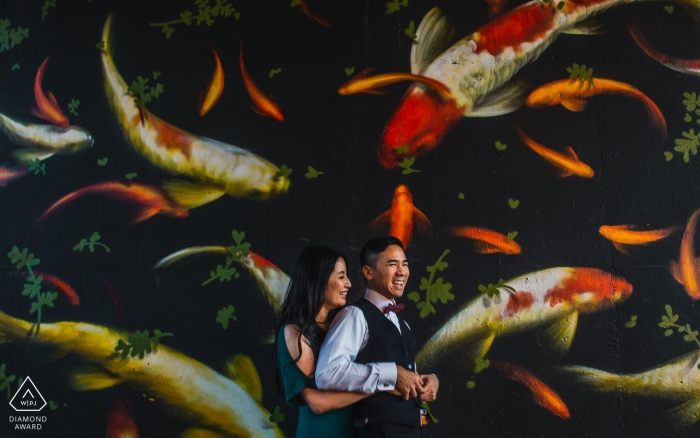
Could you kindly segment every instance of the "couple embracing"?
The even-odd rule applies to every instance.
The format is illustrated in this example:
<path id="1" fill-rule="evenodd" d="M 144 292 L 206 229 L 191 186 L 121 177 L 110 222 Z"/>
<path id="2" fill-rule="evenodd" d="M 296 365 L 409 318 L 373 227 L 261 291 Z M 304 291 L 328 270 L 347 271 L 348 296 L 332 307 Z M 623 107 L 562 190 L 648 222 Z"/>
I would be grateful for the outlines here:
<path id="1" fill-rule="evenodd" d="M 415 366 L 416 342 L 409 326 L 397 313 L 404 307 L 394 301 L 402 296 L 409 276 L 408 263 L 400 240 L 391 235 L 369 240 L 361 250 L 360 259 L 367 286 L 364 297 L 354 304 L 346 307 L 347 293 L 351 285 L 347 275 L 347 264 L 344 256 L 327 247 L 311 247 L 304 250 L 296 264 L 291 282 L 279 316 L 276 352 L 278 369 L 288 403 L 300 407 L 296 438 L 322 437 L 359 438 L 382 437 L 433 437 L 421 422 L 421 401 L 435 401 L 439 383 L 434 375 L 418 374 Z"/>

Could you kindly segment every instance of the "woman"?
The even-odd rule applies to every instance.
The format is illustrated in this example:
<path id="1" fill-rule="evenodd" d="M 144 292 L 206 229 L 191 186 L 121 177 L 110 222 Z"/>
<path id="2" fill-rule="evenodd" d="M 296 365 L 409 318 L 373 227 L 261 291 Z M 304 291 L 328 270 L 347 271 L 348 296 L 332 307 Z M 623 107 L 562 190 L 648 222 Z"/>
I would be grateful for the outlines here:
<path id="1" fill-rule="evenodd" d="M 368 396 L 364 394 L 333 391 L 321 391 L 317 389 L 314 379 L 315 366 L 319 351 L 331 321 L 338 309 L 346 304 L 347 294 L 351 284 L 348 278 L 345 258 L 333 249 L 318 246 L 306 248 L 297 261 L 291 282 L 281 309 L 277 328 L 278 334 L 276 345 L 277 368 L 282 381 L 287 402 L 292 405 L 300 406 L 296 438 L 323 437 L 353 438 L 354 434 L 352 425 L 350 405 Z"/>

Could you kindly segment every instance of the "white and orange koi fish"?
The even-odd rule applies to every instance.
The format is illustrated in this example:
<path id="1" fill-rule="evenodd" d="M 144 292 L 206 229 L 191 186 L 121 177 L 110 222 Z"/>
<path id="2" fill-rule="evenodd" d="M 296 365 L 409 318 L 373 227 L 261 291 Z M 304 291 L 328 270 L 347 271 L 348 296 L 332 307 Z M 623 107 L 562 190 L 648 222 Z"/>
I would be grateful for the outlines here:
<path id="1" fill-rule="evenodd" d="M 290 282 L 290 277 L 274 264 L 261 256 L 249 251 L 249 255 L 241 257 L 239 262 L 248 272 L 255 282 L 258 288 L 275 313 L 279 312 Z M 187 248 L 176 252 L 164 258 L 157 263 L 154 268 L 162 268 L 170 265 L 189 256 L 205 254 L 220 254 L 228 256 L 232 255 L 230 247 L 222 246 L 202 246 Z"/>
<path id="2" fill-rule="evenodd" d="M 128 91 L 128 87 L 114 65 L 111 53 L 111 30 L 112 16 L 106 22 L 103 31 L 104 48 L 102 58 L 105 88 L 108 100 L 127 139 L 135 149 L 155 165 L 174 175 L 185 175 L 192 178 L 194 182 L 178 180 L 166 183 L 164 187 L 178 204 L 188 208 L 200 206 L 219 198 L 224 194 L 236 197 L 253 197 L 264 199 L 285 192 L 289 186 L 289 178 L 279 173 L 278 167 L 266 160 L 244 149 L 218 141 L 190 134 L 160 119 L 145 109 L 143 114 Z"/>
<path id="3" fill-rule="evenodd" d="M 626 394 L 645 396 L 682 402 L 682 404 L 667 411 L 666 416 L 674 422 L 682 426 L 690 426 L 696 423 L 700 418 L 700 351 L 695 351 L 674 359 L 657 367 L 635 374 L 616 374 L 582 366 L 573 366 L 563 367 L 564 373 L 574 378 L 576 382 L 590 389 L 606 393 L 617 392 L 621 391 Z"/>
<path id="4" fill-rule="evenodd" d="M 454 99 L 445 99 L 420 84 L 411 85 L 386 125 L 379 145 L 378 156 L 380 164 L 387 169 L 397 167 L 404 158 L 421 155 L 435 148 L 461 117 L 488 117 L 512 112 L 521 106 L 524 100 L 522 86 L 509 80 L 523 67 L 536 59 L 562 33 L 580 33 L 589 18 L 612 7 L 628 4 L 634 0 L 576 0 L 550 1 L 533 0 L 503 14 L 452 45 L 453 32 L 437 7 L 427 13 L 416 32 L 417 38 L 411 53 L 411 72 L 439 81 L 448 87 Z M 396 149 L 400 146 L 409 146 L 408 152 L 398 156 Z M 698 7 L 698 1 L 692 0 L 692 7 Z"/>
<path id="5" fill-rule="evenodd" d="M 568 351 L 576 331 L 579 314 L 596 312 L 610 307 L 626 299 L 633 292 L 633 287 L 622 278 L 596 268 L 557 267 L 523 275 L 505 283 L 504 287 L 499 288 L 500 294 L 492 298 L 481 296 L 468 303 L 439 330 L 423 347 L 415 359 L 420 369 L 429 369 L 457 350 L 464 349 L 471 358 L 483 357 L 487 353 L 496 337 L 516 333 L 541 326 L 547 326 L 546 335 L 552 349 L 561 354 Z"/>
<path id="6" fill-rule="evenodd" d="M 236 356 L 228 365 L 229 379 L 200 362 L 162 344 L 158 344 L 145 358 L 125 357 L 115 353 L 115 346 L 129 337 L 128 333 L 93 324 L 78 322 L 43 323 L 37 338 L 30 335 L 35 324 L 0 313 L 0 342 L 24 341 L 50 346 L 57 350 L 58 354 L 73 354 L 87 361 L 93 368 L 76 372 L 71 379 L 72 386 L 79 390 L 100 390 L 124 383 L 145 393 L 178 417 L 192 425 L 191 436 L 224 437 L 283 437 L 282 433 L 275 424 L 269 421 L 270 413 L 261 405 L 262 394 L 259 377 L 250 359 L 245 356 Z M 194 431 L 201 431 L 201 435 L 193 435 Z"/>

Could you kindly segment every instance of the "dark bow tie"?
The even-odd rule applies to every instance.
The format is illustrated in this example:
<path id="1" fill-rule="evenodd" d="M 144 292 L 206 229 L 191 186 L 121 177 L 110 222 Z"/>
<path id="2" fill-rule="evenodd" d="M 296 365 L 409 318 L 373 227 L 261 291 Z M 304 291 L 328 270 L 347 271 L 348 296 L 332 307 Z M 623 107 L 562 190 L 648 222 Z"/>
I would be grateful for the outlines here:
<path id="1" fill-rule="evenodd" d="M 405 305 L 403 304 L 399 304 L 393 305 L 395 304 L 389 304 L 389 306 L 384 310 L 384 314 L 389 314 L 387 313 L 391 312 L 397 313 L 404 309 Z"/>

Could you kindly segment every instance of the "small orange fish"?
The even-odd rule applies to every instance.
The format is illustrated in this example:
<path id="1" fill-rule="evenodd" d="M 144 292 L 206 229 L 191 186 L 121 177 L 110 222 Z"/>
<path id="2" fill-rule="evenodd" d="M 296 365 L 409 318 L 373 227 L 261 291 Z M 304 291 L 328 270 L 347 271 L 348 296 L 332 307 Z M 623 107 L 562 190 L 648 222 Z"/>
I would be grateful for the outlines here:
<path id="1" fill-rule="evenodd" d="M 41 272 L 35 270 L 34 273 L 36 277 L 42 276 L 44 282 L 54 287 L 64 295 L 73 306 L 78 306 L 80 303 L 80 299 L 75 290 L 66 282 L 59 278 L 49 274 Z"/>
<path id="2" fill-rule="evenodd" d="M 338 93 L 341 95 L 347 95 L 360 93 L 383 94 L 376 89 L 398 82 L 403 81 L 419 82 L 428 86 L 439 93 L 445 99 L 452 99 L 453 97 L 448 87 L 440 81 L 424 76 L 413 74 L 400 72 L 394 73 L 388 73 L 372 76 L 368 76 L 373 70 L 373 68 L 369 68 L 354 76 L 351 80 L 340 86 Z"/>
<path id="3" fill-rule="evenodd" d="M 590 80 L 563 79 L 546 84 L 532 91 L 526 100 L 525 104 L 530 107 L 535 108 L 560 104 L 571 111 L 582 111 L 586 105 L 585 98 L 602 94 L 620 94 L 635 98 L 643 102 L 653 123 L 662 133 L 665 139 L 667 134 L 667 126 L 663 114 L 658 107 L 651 99 L 638 89 L 628 84 L 608 79 L 596 78 L 590 78 Z"/>
<path id="4" fill-rule="evenodd" d="M 145 184 L 130 182 L 121 182 L 114 181 L 110 182 L 97 183 L 70 193 L 57 201 L 49 207 L 39 219 L 41 222 L 62 207 L 86 194 L 101 194 L 125 202 L 134 204 L 138 206 L 137 213 L 131 224 L 142 222 L 159 213 L 181 218 L 187 217 L 189 213 L 188 209 L 174 202 L 163 189 Z"/>
<path id="5" fill-rule="evenodd" d="M 278 121 L 284 121 L 284 116 L 281 110 L 276 103 L 271 95 L 269 97 L 263 94 L 257 87 L 252 80 L 245 66 L 243 46 L 243 42 L 241 40 L 240 47 L 240 66 L 243 79 L 248 93 L 253 103 L 253 110 L 257 113 L 264 116 L 272 118 Z"/>
<path id="6" fill-rule="evenodd" d="M 28 169 L 1 167 L 0 165 L 0 186 L 5 186 L 9 182 L 22 176 L 28 173 Z"/>
<path id="7" fill-rule="evenodd" d="M 680 254 L 678 262 L 671 262 L 671 271 L 674 277 L 685 289 L 688 295 L 694 300 L 700 299 L 700 259 L 696 259 L 695 254 L 694 245 L 695 231 L 697 227 L 698 218 L 700 214 L 700 208 L 693 213 L 688 222 L 681 242 Z"/>
<path id="8" fill-rule="evenodd" d="M 599 228 L 599 233 L 607 239 L 613 242 L 613 246 L 621 252 L 626 253 L 626 248 L 622 245 L 643 245 L 661 240 L 680 229 L 680 227 L 671 227 L 655 230 L 637 230 L 635 226 L 631 225 L 604 225 Z"/>
<path id="9" fill-rule="evenodd" d="M 316 22 L 325 27 L 330 27 L 333 21 L 327 18 L 321 17 L 316 14 L 310 9 L 306 0 L 300 0 L 301 7 L 305 15 Z"/>
<path id="10" fill-rule="evenodd" d="M 570 419 L 570 413 L 567 406 L 557 393 L 539 379 L 521 367 L 502 361 L 490 360 L 490 366 L 503 372 L 506 378 L 523 383 L 532 393 L 533 398 L 536 404 L 545 408 L 555 415 L 563 419 Z"/>
<path id="11" fill-rule="evenodd" d="M 218 55 L 214 49 L 210 45 L 211 52 L 215 62 L 215 70 L 212 78 L 207 90 L 202 99 L 198 111 L 199 117 L 204 117 L 217 103 L 224 89 L 224 72 Z"/>
<path id="12" fill-rule="evenodd" d="M 390 225 L 389 234 L 399 239 L 407 248 L 411 239 L 414 222 L 418 225 L 421 232 L 425 234 L 429 234 L 433 231 L 430 222 L 426 216 L 418 209 L 413 204 L 412 196 L 408 188 L 401 183 L 395 190 L 391 208 L 374 219 L 370 224 L 370 228 L 375 228 L 387 222 L 388 221 Z"/>
<path id="13" fill-rule="evenodd" d="M 475 251 L 482 254 L 490 254 L 499 252 L 511 255 L 521 254 L 521 246 L 513 240 L 504 235 L 492 230 L 485 228 L 464 226 L 466 227 L 454 227 L 446 229 L 446 232 L 455 236 L 471 239 L 475 241 Z"/>
<path id="14" fill-rule="evenodd" d="M 568 148 L 568 155 L 562 154 L 547 148 L 531 139 L 518 127 L 518 133 L 522 141 L 525 143 L 534 151 L 559 169 L 558 173 L 560 177 L 567 177 L 573 175 L 588 178 L 594 177 L 594 172 L 592 168 L 583 162 L 579 160 L 577 155 L 571 147 Z"/>
<path id="15" fill-rule="evenodd" d="M 39 68 L 35 78 L 34 91 L 36 106 L 31 109 L 31 113 L 35 116 L 45 120 L 56 126 L 66 129 L 69 125 L 69 120 L 60 108 L 55 96 L 50 91 L 47 98 L 42 89 L 42 82 L 49 59 L 48 55 Z"/>

